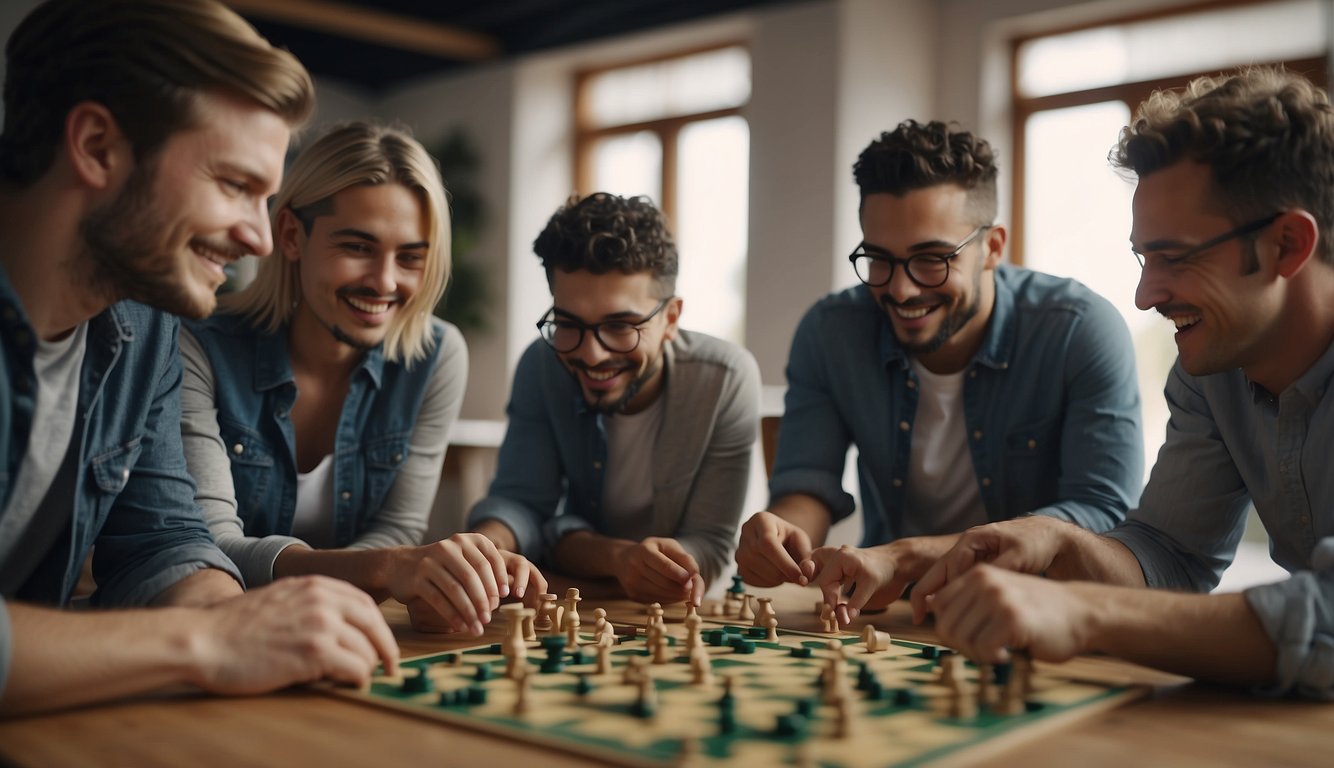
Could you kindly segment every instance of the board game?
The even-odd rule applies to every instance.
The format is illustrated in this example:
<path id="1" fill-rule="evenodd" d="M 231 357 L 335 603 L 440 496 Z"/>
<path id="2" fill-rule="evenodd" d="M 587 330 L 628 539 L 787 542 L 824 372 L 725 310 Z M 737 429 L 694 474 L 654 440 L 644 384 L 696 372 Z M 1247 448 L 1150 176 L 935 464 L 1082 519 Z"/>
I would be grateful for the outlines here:
<path id="1" fill-rule="evenodd" d="M 580 609 L 534 617 L 533 609 L 504 611 L 513 628 L 505 641 L 405 660 L 396 674 L 377 674 L 368 690 L 335 692 L 357 700 L 621 765 L 787 765 L 847 768 L 927 765 L 979 756 L 1146 693 L 1143 687 L 1121 687 L 1059 676 L 1046 667 L 1035 670 L 1021 657 L 1013 667 L 979 667 L 937 645 L 901 640 L 876 631 L 817 633 L 784 630 L 745 598 L 741 611 L 733 604 L 672 624 L 650 609 L 641 626 L 610 626 L 599 609 L 595 625 L 579 624 Z"/>

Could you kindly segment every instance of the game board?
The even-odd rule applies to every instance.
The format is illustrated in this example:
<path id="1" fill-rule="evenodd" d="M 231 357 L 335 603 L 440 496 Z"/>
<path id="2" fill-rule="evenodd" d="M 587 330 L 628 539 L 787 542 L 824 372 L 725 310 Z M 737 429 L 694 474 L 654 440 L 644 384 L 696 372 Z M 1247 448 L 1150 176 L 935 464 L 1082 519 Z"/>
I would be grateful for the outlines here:
<path id="1" fill-rule="evenodd" d="M 959 696 L 940 680 L 943 665 L 961 672 L 963 689 L 976 702 L 979 670 L 970 663 L 942 663 L 950 652 L 935 645 L 893 639 L 886 650 L 869 652 L 860 634 L 818 634 L 777 629 L 777 642 L 766 641 L 767 628 L 735 624 L 709 625 L 700 636 L 711 663 L 712 681 L 696 685 L 685 654 L 686 631 L 680 623 L 664 625 L 670 646 L 665 663 L 654 664 L 642 632 L 609 648 L 610 673 L 598 676 L 590 649 L 594 634 L 579 632 L 581 651 L 543 649 L 543 643 L 562 646 L 567 637 L 557 634 L 527 644 L 529 674 L 524 713 L 516 713 L 519 683 L 503 676 L 507 664 L 501 642 L 405 660 L 398 675 L 378 675 L 368 690 L 335 692 L 361 701 L 618 764 L 633 765 L 817 765 L 838 768 L 920 765 L 984 754 L 1145 693 L 1147 689 L 1071 679 L 1042 668 L 1032 675 L 1017 715 L 1000 714 L 998 694 L 1004 675 L 996 674 L 989 706 L 958 715 Z M 627 664 L 646 671 L 653 679 L 647 701 L 641 685 L 625 683 Z M 830 704 L 830 686 L 822 681 L 832 668 L 842 694 Z"/>

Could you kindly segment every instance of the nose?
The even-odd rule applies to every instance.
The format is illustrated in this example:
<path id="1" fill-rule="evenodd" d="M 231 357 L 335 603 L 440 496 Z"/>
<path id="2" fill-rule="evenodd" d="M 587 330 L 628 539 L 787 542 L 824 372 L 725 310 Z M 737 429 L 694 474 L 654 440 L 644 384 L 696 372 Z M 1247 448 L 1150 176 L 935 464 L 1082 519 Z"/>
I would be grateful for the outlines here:
<path id="1" fill-rule="evenodd" d="M 1164 284 L 1163 280 L 1150 265 L 1146 265 L 1142 270 L 1135 294 L 1135 303 L 1138 309 L 1145 311 L 1150 310 L 1157 306 L 1168 303 L 1170 298 L 1170 292 Z"/>
<path id="2" fill-rule="evenodd" d="M 586 329 L 579 346 L 571 354 L 589 367 L 593 367 L 610 358 L 611 354 L 602 344 L 591 329 Z"/>
<path id="3" fill-rule="evenodd" d="M 398 267 L 396 253 L 387 250 L 379 259 L 374 261 L 367 283 L 381 296 L 389 296 L 397 291 L 397 271 Z"/>
<path id="4" fill-rule="evenodd" d="M 897 262 L 894 266 L 890 281 L 884 288 L 885 292 L 891 297 L 894 302 L 901 304 L 913 298 L 922 292 L 921 288 L 910 277 L 905 263 Z"/>
<path id="5" fill-rule="evenodd" d="M 245 218 L 233 228 L 233 238 L 252 254 L 262 257 L 270 254 L 274 248 L 267 204 L 263 198 L 257 198 L 246 212 Z"/>

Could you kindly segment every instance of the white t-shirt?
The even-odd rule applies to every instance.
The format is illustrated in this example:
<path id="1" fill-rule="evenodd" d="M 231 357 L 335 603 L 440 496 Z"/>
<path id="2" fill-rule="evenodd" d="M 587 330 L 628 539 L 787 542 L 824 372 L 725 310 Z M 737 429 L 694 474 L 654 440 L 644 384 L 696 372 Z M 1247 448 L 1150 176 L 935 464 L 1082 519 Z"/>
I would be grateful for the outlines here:
<path id="1" fill-rule="evenodd" d="M 335 542 L 333 492 L 333 454 L 327 454 L 315 468 L 305 473 L 298 473 L 292 536 L 302 540 L 314 549 L 332 548 Z"/>
<path id="2" fill-rule="evenodd" d="M 647 524 L 652 519 L 653 499 L 653 462 L 654 448 L 662 423 L 665 397 L 658 397 L 649 407 L 635 414 L 618 413 L 605 417 L 608 443 L 607 469 L 603 486 L 603 502 L 604 518 L 601 533 L 611 537 L 637 541 L 644 538 Z"/>
<path id="3" fill-rule="evenodd" d="M 963 405 L 964 372 L 942 375 L 931 372 L 914 359 L 911 364 L 919 382 L 919 400 L 913 430 L 902 533 L 903 537 L 954 533 L 988 522 L 967 441 L 967 429 Z"/>

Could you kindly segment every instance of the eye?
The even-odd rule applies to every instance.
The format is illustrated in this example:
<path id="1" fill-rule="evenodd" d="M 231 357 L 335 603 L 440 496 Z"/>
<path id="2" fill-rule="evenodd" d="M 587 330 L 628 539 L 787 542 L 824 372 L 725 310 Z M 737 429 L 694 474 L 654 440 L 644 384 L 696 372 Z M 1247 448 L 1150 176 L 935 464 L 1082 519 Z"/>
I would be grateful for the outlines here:
<path id="1" fill-rule="evenodd" d="M 358 241 L 348 241 L 346 242 L 336 243 L 335 247 L 341 250 L 358 255 L 365 255 L 371 253 L 372 249 L 370 245 L 366 243 Z"/>
<path id="2" fill-rule="evenodd" d="M 247 185 L 242 181 L 226 178 L 221 178 L 219 182 L 225 192 L 232 196 L 239 196 L 245 194 L 248 190 Z"/>
<path id="3" fill-rule="evenodd" d="M 403 251 L 398 253 L 398 260 L 404 264 L 416 268 L 423 266 L 426 259 L 426 253 L 419 251 Z"/>
<path id="4" fill-rule="evenodd" d="M 603 333 L 619 335 L 632 333 L 636 331 L 636 326 L 632 324 L 624 322 L 608 322 L 601 324 L 601 329 Z"/>

